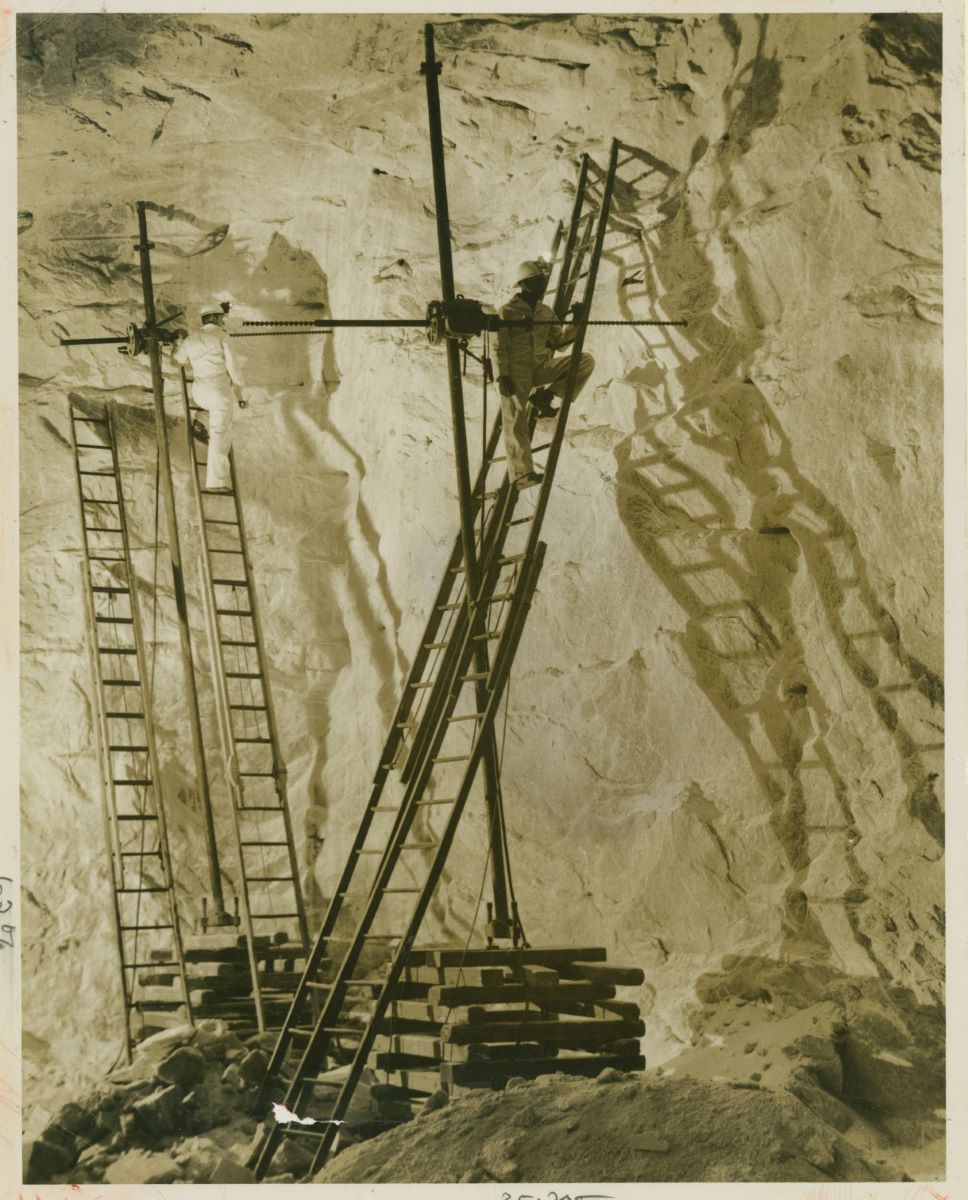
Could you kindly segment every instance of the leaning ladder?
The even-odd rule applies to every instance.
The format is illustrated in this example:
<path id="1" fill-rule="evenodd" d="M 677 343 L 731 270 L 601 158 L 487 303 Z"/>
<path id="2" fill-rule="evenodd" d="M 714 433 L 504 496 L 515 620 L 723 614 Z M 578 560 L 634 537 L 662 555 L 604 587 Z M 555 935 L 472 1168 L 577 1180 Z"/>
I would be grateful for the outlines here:
<path id="1" fill-rule="evenodd" d="M 306 1140 L 314 1152 L 310 1175 L 327 1159 L 384 1018 L 444 866 L 489 739 L 534 592 L 546 548 L 538 538 L 563 439 L 585 333 L 581 326 L 573 343 L 565 397 L 549 443 L 544 480 L 532 511 L 515 519 L 517 492 L 506 477 L 490 492 L 487 474 L 504 459 L 496 454 L 499 426 L 496 421 L 473 495 L 475 514 L 485 505 L 476 542 L 481 569 L 481 592 L 468 604 L 458 538 L 450 558 L 375 777 L 359 831 L 290 1008 L 257 1099 L 257 1115 L 263 1116 L 270 1101 L 281 1101 L 292 1113 L 315 1116 L 315 1092 L 329 1055 L 337 1048 L 352 1057 L 348 1074 L 321 1124 L 269 1123 L 249 1163 L 261 1180 L 284 1138 Z M 590 182 L 587 156 L 584 160 L 554 306 L 560 316 L 581 278 L 586 311 L 590 310 L 607 221 L 618 152 L 616 142 L 599 192 Z M 386 796 L 389 775 L 400 762 L 404 733 L 412 739 L 405 774 L 393 795 Z M 479 649 L 491 645 L 494 653 L 481 671 Z M 519 549 L 507 546 L 511 537 L 519 539 Z"/>
<path id="2" fill-rule="evenodd" d="M 155 1006 L 140 973 L 151 972 L 151 981 L 178 982 L 184 1018 L 190 1023 L 192 1016 L 167 834 L 145 651 L 139 613 L 112 417 L 106 404 L 98 417 L 90 415 L 71 397 L 70 418 L 82 529 L 84 585 L 95 690 L 103 817 L 110 866 L 128 1059 L 135 1041 L 136 1015 L 141 1029 L 150 1027 L 150 1013 Z"/>
<path id="3" fill-rule="evenodd" d="M 208 447 L 192 434 L 193 415 L 201 410 L 191 404 L 186 373 L 181 369 L 181 387 L 192 472 L 192 486 L 202 539 L 201 573 L 221 748 L 226 764 L 240 870 L 240 901 L 258 1030 L 280 1026 L 290 991 L 280 992 L 274 961 L 284 958 L 306 960 L 309 938 L 287 795 L 287 770 L 280 748 L 251 562 L 249 556 L 233 453 L 229 453 L 231 488 L 230 494 L 211 493 L 204 486 Z"/>

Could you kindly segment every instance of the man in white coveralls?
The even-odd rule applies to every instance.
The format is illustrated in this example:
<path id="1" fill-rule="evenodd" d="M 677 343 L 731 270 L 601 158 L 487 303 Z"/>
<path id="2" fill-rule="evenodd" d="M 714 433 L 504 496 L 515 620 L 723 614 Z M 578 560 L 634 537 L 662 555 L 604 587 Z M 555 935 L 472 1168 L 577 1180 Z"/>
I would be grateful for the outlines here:
<path id="1" fill-rule="evenodd" d="M 228 492 L 232 489 L 228 456 L 231 446 L 231 432 L 237 399 L 240 407 L 246 407 L 241 392 L 241 378 L 228 334 L 223 325 L 227 305 L 214 304 L 201 308 L 200 315 L 201 326 L 199 330 L 181 338 L 174 351 L 173 358 L 178 365 L 191 365 L 194 383 L 192 395 L 195 403 L 209 412 L 208 433 L 209 444 L 205 487 L 205 491 Z M 195 432 L 202 433 L 200 426 Z"/>

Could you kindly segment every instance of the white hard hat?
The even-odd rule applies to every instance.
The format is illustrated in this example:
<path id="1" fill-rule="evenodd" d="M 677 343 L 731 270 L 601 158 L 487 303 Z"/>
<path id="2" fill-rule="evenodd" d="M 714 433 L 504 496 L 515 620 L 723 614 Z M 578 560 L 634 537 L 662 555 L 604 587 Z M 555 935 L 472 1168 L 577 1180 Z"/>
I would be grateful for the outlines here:
<path id="1" fill-rule="evenodd" d="M 515 281 L 519 283 L 537 277 L 546 278 L 550 275 L 550 269 L 548 264 L 540 260 L 525 260 L 519 265 Z"/>
<path id="2" fill-rule="evenodd" d="M 205 324 L 208 319 L 212 317 L 222 317 L 226 314 L 220 302 L 214 302 L 200 307 L 198 314 L 201 323 Z"/>

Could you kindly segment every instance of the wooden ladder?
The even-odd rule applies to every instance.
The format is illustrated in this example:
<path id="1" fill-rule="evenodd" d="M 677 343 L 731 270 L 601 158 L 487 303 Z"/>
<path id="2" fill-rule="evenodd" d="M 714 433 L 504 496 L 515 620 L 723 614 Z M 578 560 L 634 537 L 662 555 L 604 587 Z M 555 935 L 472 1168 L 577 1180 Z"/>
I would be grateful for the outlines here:
<path id="1" fill-rule="evenodd" d="M 193 419 L 200 410 L 192 404 L 186 372 L 181 370 L 181 386 L 192 473 L 192 487 L 203 545 L 200 567 L 220 742 L 232 804 L 233 827 L 240 868 L 239 898 L 258 1030 L 280 1027 L 292 992 L 291 971 L 278 971 L 278 962 L 303 967 L 310 944 L 288 801 L 286 766 L 280 748 L 252 567 L 249 556 L 234 456 L 229 452 L 231 491 L 226 495 L 204 489 L 208 445 L 192 434 Z"/>
<path id="2" fill-rule="evenodd" d="M 110 867 L 128 1060 L 136 1038 L 135 1029 L 151 1030 L 151 1012 L 181 1013 L 190 1024 L 192 1016 L 170 856 L 152 712 L 149 676 L 139 613 L 112 416 L 108 404 L 95 417 L 72 396 L 69 409 L 83 536 L 83 574 L 95 692 L 103 816 Z M 179 985 L 160 1002 L 151 998 L 151 984 L 156 978 Z"/>

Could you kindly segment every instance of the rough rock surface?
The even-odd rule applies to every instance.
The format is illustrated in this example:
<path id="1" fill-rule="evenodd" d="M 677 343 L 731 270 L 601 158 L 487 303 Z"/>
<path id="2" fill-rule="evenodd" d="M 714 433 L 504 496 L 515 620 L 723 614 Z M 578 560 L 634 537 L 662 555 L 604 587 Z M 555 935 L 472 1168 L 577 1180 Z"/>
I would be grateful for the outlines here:
<path id="1" fill-rule="evenodd" d="M 531 940 L 605 942 L 614 958 L 646 967 L 647 1053 L 655 1064 L 694 1044 L 704 985 L 728 956 L 816 968 L 834 1005 L 850 983 L 894 989 L 909 1014 L 943 1003 L 942 774 L 940 28 L 933 16 L 861 14 L 673 17 L 604 15 L 440 18 L 438 29 L 458 290 L 491 302 L 505 298 L 516 261 L 543 252 L 569 206 L 579 152 L 604 160 L 612 134 L 648 155 L 651 172 L 619 192 L 596 301 L 596 316 L 687 318 L 687 330 L 593 330 L 588 341 L 599 363 L 572 421 L 546 526 L 548 556 L 512 680 L 503 782 L 522 915 Z M 437 288 L 418 17 L 59 15 L 19 18 L 23 699 L 24 1049 L 28 1128 L 39 1134 L 51 1112 L 109 1069 L 120 1039 L 108 988 L 115 962 L 102 845 L 76 509 L 66 399 L 115 399 L 138 565 L 152 580 L 155 454 L 145 368 L 101 347 L 63 351 L 58 337 L 115 333 L 139 313 L 132 202 L 151 199 L 157 286 L 162 309 L 221 295 L 244 317 L 306 312 L 419 315 Z M 251 404 L 237 426 L 237 455 L 308 894 L 317 912 L 332 888 L 455 527 L 447 403 L 439 353 L 402 331 L 248 341 L 243 354 Z M 157 614 L 145 589 L 142 617 L 157 634 L 158 723 L 176 866 L 188 916 L 196 917 L 204 884 L 167 568 L 161 557 Z M 465 939 L 484 871 L 483 815 L 475 805 L 432 910 L 432 937 Z M 903 1069 L 875 1086 L 903 1096 Z"/>

